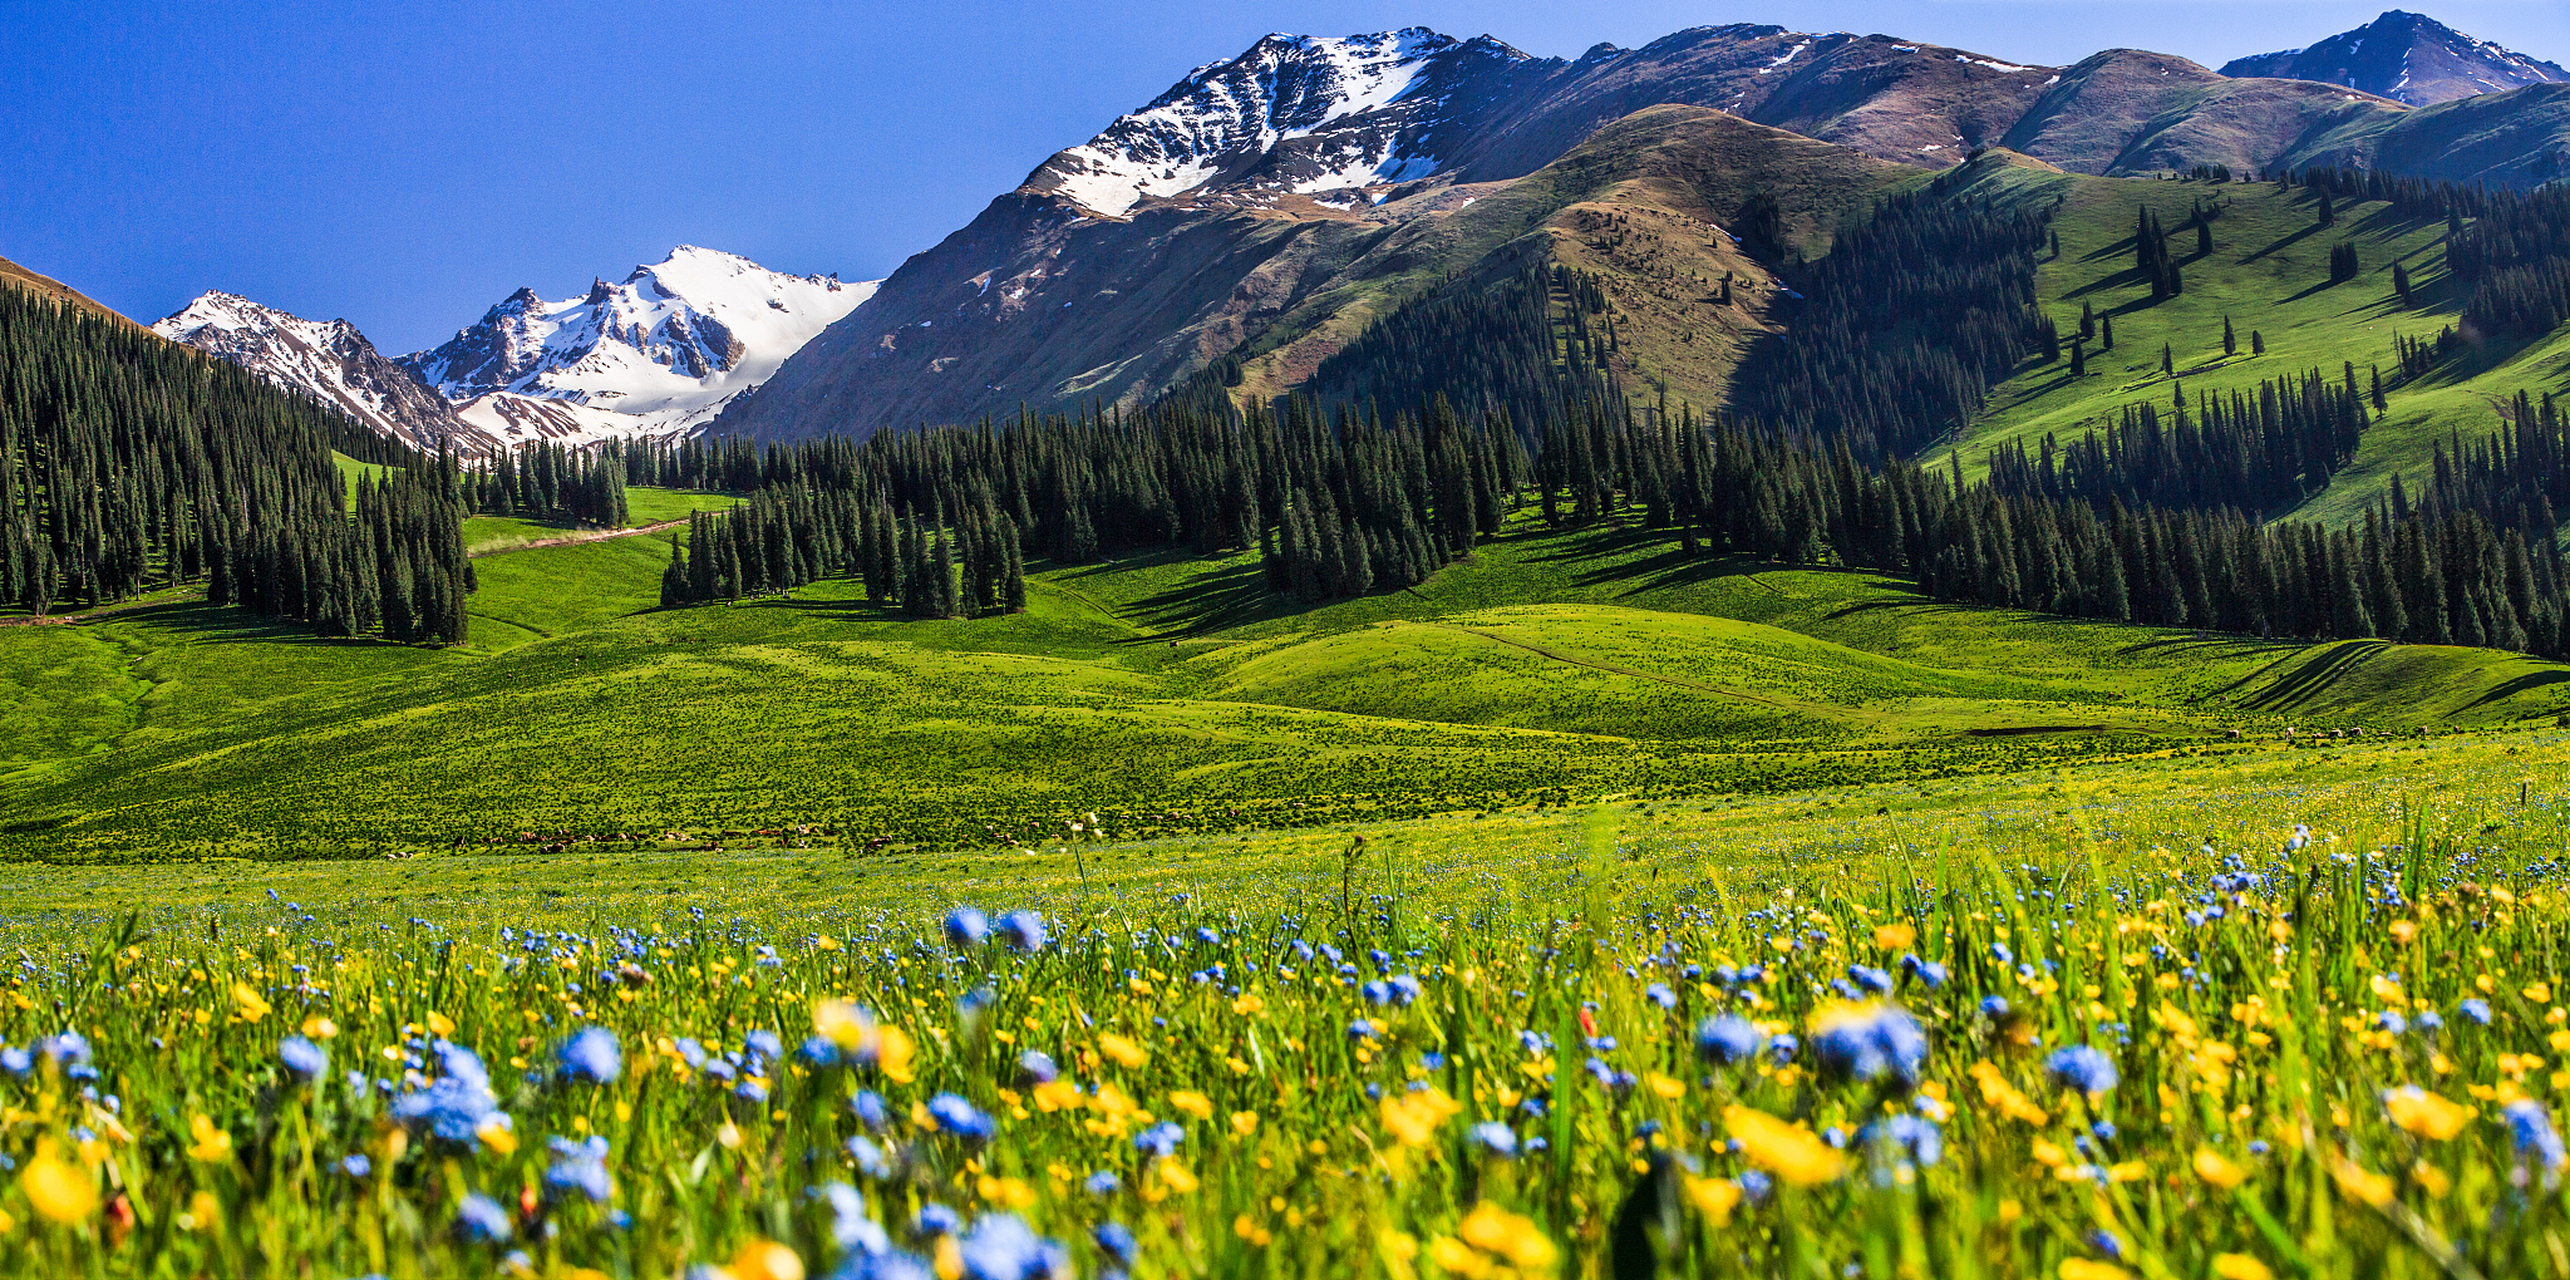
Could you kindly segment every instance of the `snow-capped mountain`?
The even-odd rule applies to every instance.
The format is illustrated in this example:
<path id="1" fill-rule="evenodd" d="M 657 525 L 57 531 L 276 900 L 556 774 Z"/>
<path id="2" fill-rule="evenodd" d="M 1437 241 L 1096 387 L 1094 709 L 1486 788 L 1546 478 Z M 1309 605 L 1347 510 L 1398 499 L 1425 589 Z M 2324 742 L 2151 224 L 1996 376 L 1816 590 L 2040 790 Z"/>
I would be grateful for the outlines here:
<path id="1" fill-rule="evenodd" d="M 660 263 L 638 266 L 620 282 L 596 281 L 582 297 L 551 302 L 522 287 L 444 345 L 399 360 L 419 380 L 453 403 L 466 425 L 503 444 L 532 439 L 598 440 L 611 437 L 684 435 L 711 420 L 726 402 L 764 381 L 794 351 L 873 294 L 877 282 L 843 283 L 834 276 L 801 276 L 771 271 L 738 255 L 681 245 Z"/>
<path id="2" fill-rule="evenodd" d="M 312 321 L 227 293 L 208 292 L 150 328 L 162 336 L 248 368 L 279 387 L 307 394 L 398 440 L 432 453 L 446 444 L 473 456 L 488 453 L 491 445 L 458 417 L 453 406 L 395 361 L 383 356 L 348 320 Z"/>
<path id="3" fill-rule="evenodd" d="M 1439 172 L 1448 151 L 1470 139 L 1442 136 L 1457 114 L 1447 109 L 1480 82 L 1528 61 L 1528 56 L 1486 36 L 1463 42 L 1419 27 L 1339 38 L 1270 34 L 1236 58 L 1199 67 L 1148 106 L 1119 118 L 1088 143 L 1057 153 L 1031 175 L 1023 189 L 1059 195 L 1100 216 L 1124 216 L 1146 201 L 1168 200 L 1208 187 L 1353 199 Z"/>
<path id="4" fill-rule="evenodd" d="M 2366 26 L 2331 37 L 2305 48 L 2236 59 L 2221 69 L 2222 75 L 2236 77 L 2277 77 L 2316 81 L 2354 88 L 2413 105 L 2425 105 L 2536 84 L 2570 82 L 2564 68 L 2467 35 L 2423 15 L 2393 9 Z"/>

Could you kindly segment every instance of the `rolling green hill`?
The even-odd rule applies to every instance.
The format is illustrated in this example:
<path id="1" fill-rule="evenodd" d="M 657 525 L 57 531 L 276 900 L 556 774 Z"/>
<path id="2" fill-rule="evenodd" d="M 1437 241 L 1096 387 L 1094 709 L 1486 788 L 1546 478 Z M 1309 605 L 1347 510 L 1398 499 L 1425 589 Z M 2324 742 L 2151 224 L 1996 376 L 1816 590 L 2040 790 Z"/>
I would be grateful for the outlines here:
<path id="1" fill-rule="evenodd" d="M 2054 435 L 2066 441 L 2107 423 L 2128 405 L 2154 401 L 2166 411 L 2176 392 L 2226 394 L 2317 369 L 2335 381 L 2351 361 L 2365 384 L 2379 365 L 2386 380 L 2388 409 L 2364 437 L 2353 463 L 2291 514 L 2337 524 L 2353 519 L 2383 495 L 2395 473 L 2417 480 L 2430 466 L 2433 446 L 2458 431 L 2471 438 L 2498 429 L 2498 408 L 2519 392 L 2570 389 L 2570 329 L 2533 342 L 2495 341 L 2472 346 L 2416 383 L 2398 383 L 2393 337 L 2430 338 L 2458 321 L 2466 297 L 2446 276 L 2441 247 L 2444 225 L 2401 218 L 2385 204 L 2338 202 L 2333 226 L 2318 225 L 2316 194 L 2278 185 L 2090 178 L 2017 167 L 1993 168 L 1967 189 L 1978 196 L 2060 204 L 2052 222 L 2062 250 L 2038 269 L 2041 303 L 2069 334 L 2084 305 L 2113 320 L 2116 347 L 2109 353 L 2092 348 L 2084 377 L 2073 378 L 2067 360 L 2031 363 L 1994 391 L 1989 410 L 1960 443 L 1933 456 L 1960 450 L 1968 475 L 1982 475 L 1991 449 Z M 2132 254 L 2137 214 L 2148 207 L 2168 229 L 2185 285 L 2182 295 L 2154 303 Z M 2220 201 L 2212 254 L 2201 256 L 2184 225 L 2193 204 Z M 2328 253 L 2341 242 L 2354 244 L 2362 270 L 2352 281 L 2328 284 Z M 2393 263 L 2404 263 L 2413 280 L 2412 301 L 2405 306 L 2393 288 Z M 2239 352 L 2226 358 L 2221 339 L 2226 317 L 2235 327 Z M 2159 368 L 2163 344 L 2172 352 L 2176 377 Z M 2252 355 L 2252 333 L 2264 338 L 2265 355 Z"/>
<path id="2" fill-rule="evenodd" d="M 1628 797 L 1695 795 L 2015 770 L 2072 760 L 2276 748 L 2284 725 L 2469 726 L 2548 721 L 2570 705 L 2570 669 L 2490 651 L 2257 642 L 1940 605 L 1877 575 L 1686 559 L 1655 535 L 1611 528 L 1556 534 L 1523 520 L 1475 556 L 1415 588 L 1298 612 L 1264 589 L 1255 559 L 1156 558 L 1038 572 L 1027 614 L 970 621 L 905 621 L 833 581 L 774 597 L 670 612 L 655 609 L 663 539 L 631 537 L 481 556 L 473 646 L 447 650 L 316 639 L 198 603 L 150 605 L 77 626 L 0 629 L 0 678 L 13 711 L 0 722 L 0 847 L 10 855 L 76 859 L 345 856 L 567 835 L 661 845 L 819 838 L 959 845 L 1039 840 L 1091 812 L 1119 834 L 1199 832 Z"/>

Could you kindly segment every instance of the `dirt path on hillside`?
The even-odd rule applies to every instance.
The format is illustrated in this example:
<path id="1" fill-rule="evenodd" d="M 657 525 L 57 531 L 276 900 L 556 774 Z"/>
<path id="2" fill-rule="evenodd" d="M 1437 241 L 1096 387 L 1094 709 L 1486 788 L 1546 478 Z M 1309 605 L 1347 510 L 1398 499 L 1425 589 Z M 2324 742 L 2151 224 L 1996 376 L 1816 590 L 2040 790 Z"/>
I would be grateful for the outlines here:
<path id="1" fill-rule="evenodd" d="M 688 518 L 683 517 L 654 524 L 627 529 L 586 531 L 469 553 L 468 558 L 478 558 L 521 551 L 582 544 L 611 539 L 645 535 L 669 530 L 687 524 Z"/>
<path id="2" fill-rule="evenodd" d="M 73 614 L 0 618 L 0 627 L 64 625 L 74 625 L 97 620 L 114 614 L 141 608 L 202 599 L 202 592 L 191 592 L 171 598 L 132 601 Z"/>

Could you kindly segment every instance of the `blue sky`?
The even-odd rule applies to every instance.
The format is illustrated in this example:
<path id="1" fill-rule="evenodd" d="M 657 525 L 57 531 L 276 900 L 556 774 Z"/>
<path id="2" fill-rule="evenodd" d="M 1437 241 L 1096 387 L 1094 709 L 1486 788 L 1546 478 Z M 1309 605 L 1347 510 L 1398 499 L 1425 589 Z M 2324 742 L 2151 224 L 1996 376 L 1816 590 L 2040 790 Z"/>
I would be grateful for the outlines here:
<path id="1" fill-rule="evenodd" d="M 2180 54 L 2204 63 L 2307 43 L 2373 19 L 2382 4 L 2247 0 L 1705 4 L 1407 0 L 1142 0 L 1114 5 L 953 0 L 824 4 L 387 0 L 364 6 L 284 3 L 66 4 L 0 0 L 0 252 L 140 319 L 157 319 L 204 289 L 226 289 L 315 318 L 348 317 L 390 354 L 434 344 L 521 284 L 558 298 L 688 242 L 742 253 L 779 269 L 874 279 L 967 221 L 1047 156 L 1156 96 L 1194 65 L 1232 55 L 1269 30 L 1331 35 L 1425 24 L 1461 37 L 1486 32 L 1537 55 L 1573 56 L 1601 40 L 1629 47 L 1688 26 L 1737 21 L 1906 35 L 2027 62 L 2067 62 L 2117 44 Z M 2570 4 L 2480 1 L 2421 8 L 2466 32 L 2570 63 Z"/>

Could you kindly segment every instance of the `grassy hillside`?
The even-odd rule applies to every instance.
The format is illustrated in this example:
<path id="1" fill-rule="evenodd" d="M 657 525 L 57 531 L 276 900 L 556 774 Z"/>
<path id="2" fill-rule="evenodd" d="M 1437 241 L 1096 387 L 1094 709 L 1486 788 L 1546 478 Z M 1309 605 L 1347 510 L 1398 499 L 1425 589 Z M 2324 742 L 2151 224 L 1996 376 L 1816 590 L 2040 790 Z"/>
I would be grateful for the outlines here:
<path id="1" fill-rule="evenodd" d="M 2168 408 L 2181 385 L 2189 397 L 2252 390 L 2258 383 L 2319 369 L 2335 380 L 2351 360 L 2365 386 L 2376 364 L 2394 381 L 2393 335 L 2428 337 L 2458 320 L 2464 294 L 2445 276 L 2441 223 L 2400 219 L 2386 205 L 2340 203 L 2333 226 L 2318 226 L 2316 195 L 2272 185 L 2084 178 L 2013 170 L 1976 189 L 2005 198 L 2062 201 L 2053 222 L 2062 251 L 2039 270 L 2040 300 L 2068 334 L 2085 304 L 2114 321 L 2116 348 L 2104 353 L 2091 346 L 2086 377 L 2071 378 L 2067 360 L 2031 364 L 1995 391 L 1988 414 L 1958 446 L 1970 475 L 1982 473 L 1990 448 L 2054 435 L 2070 440 L 2145 400 Z M 2366 435 L 2353 464 L 2294 514 L 2333 522 L 2352 519 L 2384 493 L 2394 473 L 2423 474 L 2434 443 L 2457 431 L 2476 436 L 2497 427 L 2496 407 L 2518 392 L 2570 389 L 2570 329 L 2536 342 L 2495 342 L 2474 348 L 2416 384 L 2390 386 L 2387 413 Z M 2184 294 L 2154 304 L 2132 257 L 2137 212 L 2155 209 L 2185 278 Z M 2197 255 L 2194 234 L 2183 225 L 2194 201 L 2222 201 L 2211 255 Z M 2327 284 L 2328 252 L 2341 241 L 2356 245 L 2362 272 L 2350 282 Z M 2393 262 L 2405 263 L 2413 279 L 2413 304 L 2403 306 L 2391 283 Z M 2225 316 L 2236 328 L 2240 350 L 2227 358 L 2220 345 Z M 2163 344 L 2173 351 L 2175 378 L 2159 370 Z M 2251 354 L 2252 331 L 2264 336 L 2266 355 Z"/>
<path id="2" fill-rule="evenodd" d="M 1263 588 L 1255 560 L 1153 559 L 1039 572 L 1028 614 L 968 622 L 912 622 L 860 601 L 845 582 L 733 605 L 656 611 L 661 537 L 613 539 L 477 558 L 474 645 L 449 651 L 314 640 L 200 604 L 159 604 L 76 627 L 0 630 L 0 670 L 16 710 L 0 726 L 0 848 L 24 857 L 324 856 L 476 844 L 529 832 L 638 837 L 820 826 L 843 838 L 963 844 L 1038 838 L 1091 811 L 1122 833 L 1206 831 L 1642 796 L 1703 795 L 2015 770 L 2066 761 L 2222 750 L 2233 726 L 2270 740 L 2284 724 L 2544 724 L 2570 704 L 2569 670 L 2492 652 L 2219 639 L 1938 605 L 1877 576 L 1686 559 L 1655 536 L 1611 529 L 1554 535 L 1529 522 L 1418 588 L 1295 612 Z"/>

